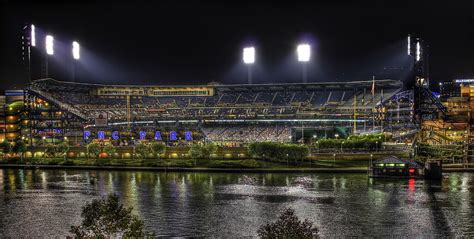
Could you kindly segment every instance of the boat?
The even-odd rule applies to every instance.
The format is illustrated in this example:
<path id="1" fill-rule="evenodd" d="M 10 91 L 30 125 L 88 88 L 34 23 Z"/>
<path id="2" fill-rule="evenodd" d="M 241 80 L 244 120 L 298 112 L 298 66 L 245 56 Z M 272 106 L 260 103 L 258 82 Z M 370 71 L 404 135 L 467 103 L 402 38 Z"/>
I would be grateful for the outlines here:
<path id="1" fill-rule="evenodd" d="M 442 179 L 442 161 L 438 160 L 429 160 L 424 163 L 418 162 L 412 159 L 406 158 L 399 158 L 395 156 L 391 155 L 391 156 L 371 162 L 368 173 L 369 173 L 369 177 L 378 178 L 414 178 L 437 179 L 437 180 Z"/>

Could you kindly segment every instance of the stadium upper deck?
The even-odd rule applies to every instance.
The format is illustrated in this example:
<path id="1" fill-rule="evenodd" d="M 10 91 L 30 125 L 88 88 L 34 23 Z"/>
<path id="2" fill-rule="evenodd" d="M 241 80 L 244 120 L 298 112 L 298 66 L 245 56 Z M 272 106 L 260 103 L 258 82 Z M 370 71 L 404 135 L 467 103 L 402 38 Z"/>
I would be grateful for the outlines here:
<path id="1" fill-rule="evenodd" d="M 202 85 L 166 86 L 108 85 L 80 83 L 59 81 L 50 78 L 37 80 L 30 84 L 27 89 L 28 94 L 41 98 L 75 115 L 86 122 L 92 122 L 99 114 L 106 113 L 110 122 L 126 122 L 144 120 L 171 120 L 200 119 L 204 120 L 229 119 L 320 119 L 351 118 L 356 107 L 358 113 L 363 119 L 365 112 L 371 112 L 374 106 L 389 99 L 403 88 L 402 82 L 395 80 L 384 80 L 368 81 L 311 83 L 289 83 L 242 85 Z"/>

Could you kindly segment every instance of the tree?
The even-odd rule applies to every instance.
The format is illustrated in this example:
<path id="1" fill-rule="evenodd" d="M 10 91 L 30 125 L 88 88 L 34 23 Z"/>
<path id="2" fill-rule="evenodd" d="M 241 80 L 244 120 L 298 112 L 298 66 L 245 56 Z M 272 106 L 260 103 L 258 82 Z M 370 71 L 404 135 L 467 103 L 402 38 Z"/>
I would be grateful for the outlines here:
<path id="1" fill-rule="evenodd" d="M 24 154 L 27 150 L 27 148 L 26 144 L 23 140 L 19 140 L 17 141 L 16 141 L 14 146 L 12 150 L 15 153 L 20 153 L 21 163 L 23 160 Z"/>
<path id="2" fill-rule="evenodd" d="M 45 147 L 45 151 L 44 153 L 49 157 L 54 157 L 57 151 L 57 147 L 55 145 L 51 144 L 47 144 Z"/>
<path id="3" fill-rule="evenodd" d="M 0 145 L 0 146 L 2 149 L 2 151 L 4 154 L 9 153 L 11 152 L 12 148 L 11 144 L 6 140 L 4 140 Z"/>
<path id="4" fill-rule="evenodd" d="M 204 158 L 208 158 L 217 151 L 217 145 L 214 144 L 214 143 L 210 143 L 206 145 L 203 148 L 203 156 Z"/>
<path id="5" fill-rule="evenodd" d="M 197 144 L 193 144 L 195 145 L 192 145 L 188 152 L 191 157 L 192 158 L 194 159 L 203 158 L 202 152 L 203 152 L 202 148 L 203 146 Z"/>
<path id="6" fill-rule="evenodd" d="M 158 142 L 152 142 L 149 147 L 150 147 L 151 152 L 159 158 L 160 156 L 160 154 L 164 153 L 166 149 L 166 145 L 165 147 L 164 143 Z"/>
<path id="7" fill-rule="evenodd" d="M 297 239 L 314 238 L 318 238 L 318 232 L 317 228 L 313 227 L 313 223 L 307 219 L 301 222 L 295 214 L 294 209 L 288 208 L 283 211 L 279 218 L 276 222 L 267 224 L 262 226 L 258 229 L 258 236 L 262 238 L 288 238 Z"/>
<path id="8" fill-rule="evenodd" d="M 135 152 L 137 152 L 139 156 L 139 158 L 145 158 L 147 154 L 151 153 L 150 152 L 150 148 L 147 144 L 142 143 L 138 144 L 135 148 Z"/>
<path id="9" fill-rule="evenodd" d="M 64 160 L 66 160 L 66 156 L 68 151 L 69 151 L 70 147 L 68 143 L 67 142 L 63 142 L 57 146 L 57 150 L 64 158 Z"/>
<path id="10" fill-rule="evenodd" d="M 190 156 L 195 159 L 198 158 L 208 158 L 217 151 L 217 147 L 215 144 L 211 143 L 210 144 L 204 145 L 205 146 L 196 144 L 192 145 L 188 152 L 189 152 Z"/>
<path id="11" fill-rule="evenodd" d="M 103 149 L 104 152 L 107 153 L 107 154 L 111 160 L 112 156 L 116 151 L 117 150 L 115 146 L 111 144 L 107 144 Z"/>
<path id="12" fill-rule="evenodd" d="M 96 157 L 97 157 L 97 156 L 100 152 L 101 151 L 100 146 L 98 143 L 91 143 L 87 145 L 87 155 L 89 158 L 91 154 L 92 156 Z"/>
<path id="13" fill-rule="evenodd" d="M 83 218 L 82 222 L 80 226 L 71 226 L 70 232 L 77 238 L 133 238 L 152 237 L 154 234 L 144 231 L 143 223 L 137 216 L 132 214 L 132 208 L 125 208 L 119 201 L 117 194 L 111 194 L 106 198 L 96 199 L 82 207 L 81 217 Z"/>

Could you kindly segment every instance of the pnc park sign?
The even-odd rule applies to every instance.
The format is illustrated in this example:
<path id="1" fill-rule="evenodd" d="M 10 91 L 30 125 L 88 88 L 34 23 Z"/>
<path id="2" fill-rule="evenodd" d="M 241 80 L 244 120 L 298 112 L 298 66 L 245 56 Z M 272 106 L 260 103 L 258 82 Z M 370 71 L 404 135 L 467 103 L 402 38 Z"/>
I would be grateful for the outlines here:
<path id="1" fill-rule="evenodd" d="M 171 131 L 168 133 L 168 137 L 170 141 L 174 141 L 178 140 L 178 135 L 176 131 Z M 193 140 L 191 131 L 185 131 L 184 134 L 184 140 L 189 141 Z M 105 140 L 105 131 L 97 131 L 97 139 L 100 140 Z M 154 134 L 154 140 L 161 141 L 163 140 L 160 131 L 155 131 Z M 118 140 L 120 139 L 120 135 L 118 131 L 113 131 L 111 134 L 111 138 L 114 140 Z M 147 135 L 147 131 L 140 131 L 139 134 L 139 139 L 141 140 L 145 140 Z M 84 136 L 84 140 L 88 140 L 92 135 L 90 131 L 84 131 L 83 138 Z"/>

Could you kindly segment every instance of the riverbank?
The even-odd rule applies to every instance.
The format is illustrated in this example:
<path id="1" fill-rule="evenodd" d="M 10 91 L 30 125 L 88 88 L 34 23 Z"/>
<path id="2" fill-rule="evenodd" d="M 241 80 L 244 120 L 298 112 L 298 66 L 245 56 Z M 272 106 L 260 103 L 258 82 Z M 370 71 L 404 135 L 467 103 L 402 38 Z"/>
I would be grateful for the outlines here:
<path id="1" fill-rule="evenodd" d="M 135 166 L 94 166 L 50 165 L 38 165 L 16 164 L 0 164 L 0 168 L 30 169 L 58 169 L 81 170 L 106 170 L 129 171 L 147 171 L 170 172 L 219 172 L 240 173 L 244 172 L 253 173 L 367 173 L 367 168 L 362 167 L 342 168 L 211 168 L 193 167 L 189 168 L 181 167 L 157 167 Z M 474 172 L 474 168 L 444 168 L 443 172 Z"/>
<path id="2" fill-rule="evenodd" d="M 181 172 L 234 172 L 241 173 L 239 172 L 270 173 L 321 173 L 325 172 L 330 173 L 367 173 L 367 168 L 207 168 L 193 167 L 189 168 L 173 167 L 156 167 L 134 166 L 81 166 L 59 165 L 37 165 L 15 164 L 0 164 L 0 168 L 32 169 L 63 169 L 86 170 L 109 170 L 132 171 L 158 171 Z"/>

